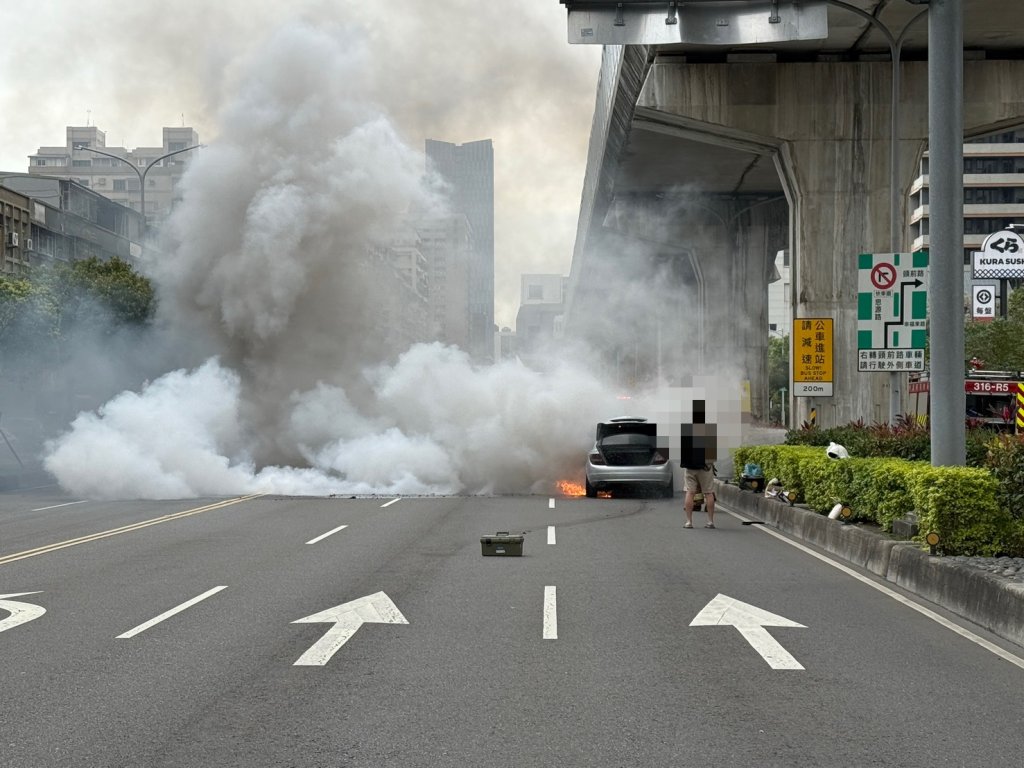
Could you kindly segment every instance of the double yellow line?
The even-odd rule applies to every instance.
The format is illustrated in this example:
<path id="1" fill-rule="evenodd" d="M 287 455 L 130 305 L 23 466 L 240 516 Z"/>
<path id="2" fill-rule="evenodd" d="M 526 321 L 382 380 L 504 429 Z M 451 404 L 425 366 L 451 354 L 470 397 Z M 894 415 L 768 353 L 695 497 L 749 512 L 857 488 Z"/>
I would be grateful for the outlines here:
<path id="1" fill-rule="evenodd" d="M 265 495 L 258 493 L 226 500 L 201 507 L 187 510 L 97 533 L 4 556 L 0 556 L 0 565 L 20 560 L 124 533 L 135 531 L 147 527 L 189 516 L 222 508 Z"/>

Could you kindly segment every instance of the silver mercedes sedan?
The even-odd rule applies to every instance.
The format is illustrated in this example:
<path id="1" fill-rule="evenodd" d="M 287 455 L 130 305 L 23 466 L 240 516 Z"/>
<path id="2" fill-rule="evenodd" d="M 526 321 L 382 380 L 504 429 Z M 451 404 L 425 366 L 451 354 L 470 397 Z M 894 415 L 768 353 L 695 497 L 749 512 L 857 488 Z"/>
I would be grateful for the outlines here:
<path id="1" fill-rule="evenodd" d="M 588 497 L 596 497 L 600 491 L 614 491 L 643 487 L 654 490 L 667 498 L 674 496 L 674 473 L 667 445 L 659 446 L 656 424 L 643 418 L 623 417 L 599 423 L 596 429 L 595 442 L 587 457 L 585 490 Z"/>

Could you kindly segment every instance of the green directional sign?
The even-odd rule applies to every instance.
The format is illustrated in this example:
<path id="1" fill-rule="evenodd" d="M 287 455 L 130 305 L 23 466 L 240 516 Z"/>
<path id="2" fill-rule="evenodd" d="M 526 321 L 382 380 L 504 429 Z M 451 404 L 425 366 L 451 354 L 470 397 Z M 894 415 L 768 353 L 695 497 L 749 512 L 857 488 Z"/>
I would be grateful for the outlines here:
<path id="1" fill-rule="evenodd" d="M 924 352 L 927 340 L 928 253 L 923 251 L 911 253 L 859 254 L 858 262 L 858 370 L 866 372 L 924 371 Z"/>

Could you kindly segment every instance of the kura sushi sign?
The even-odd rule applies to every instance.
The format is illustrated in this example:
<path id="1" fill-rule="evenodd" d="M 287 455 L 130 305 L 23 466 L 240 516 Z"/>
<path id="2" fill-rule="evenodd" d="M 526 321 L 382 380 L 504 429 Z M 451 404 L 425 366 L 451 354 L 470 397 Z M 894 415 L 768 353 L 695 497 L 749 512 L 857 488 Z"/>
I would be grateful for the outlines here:
<path id="1" fill-rule="evenodd" d="M 1018 232 L 1011 230 L 1001 230 L 990 235 L 983 241 L 982 250 L 972 252 L 972 275 L 974 279 L 1017 279 L 1024 278 L 1024 240 Z"/>

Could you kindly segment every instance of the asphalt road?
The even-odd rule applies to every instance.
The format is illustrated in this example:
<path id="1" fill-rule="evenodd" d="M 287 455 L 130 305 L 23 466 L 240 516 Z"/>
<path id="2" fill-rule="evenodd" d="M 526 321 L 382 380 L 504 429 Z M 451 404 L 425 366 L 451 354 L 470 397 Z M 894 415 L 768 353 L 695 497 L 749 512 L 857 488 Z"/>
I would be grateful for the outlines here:
<path id="1" fill-rule="evenodd" d="M 480 766 L 962 766 L 1021 765 L 1020 693 L 1024 670 L 848 573 L 723 512 L 717 530 L 682 529 L 681 500 L 520 497 L 476 498 L 257 498 L 104 503 L 65 497 L 53 488 L 0 495 L 0 597 L 0 615 L 0 766 L 35 768 L 82 766 L 277 766 Z M 499 530 L 527 531 L 523 558 L 481 558 L 479 537 Z M 373 595 L 318 622 L 294 622 Z M 1019 658 L 1024 650 L 969 628 Z M 34 608 L 46 613 L 12 626 Z"/>

